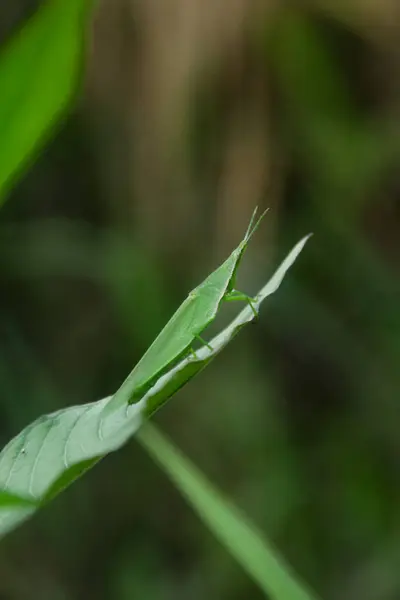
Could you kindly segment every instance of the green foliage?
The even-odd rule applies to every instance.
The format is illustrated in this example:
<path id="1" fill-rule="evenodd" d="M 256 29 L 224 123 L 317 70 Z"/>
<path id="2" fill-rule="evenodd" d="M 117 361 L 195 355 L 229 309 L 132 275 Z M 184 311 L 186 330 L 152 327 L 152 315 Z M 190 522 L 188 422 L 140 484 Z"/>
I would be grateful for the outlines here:
<path id="1" fill-rule="evenodd" d="M 0 491 L 13 495 L 8 503 L 6 495 L 0 510 L 0 535 L 7 532 L 32 513 L 32 507 L 15 503 L 15 497 L 21 497 L 21 502 L 27 499 L 39 506 L 55 496 L 105 455 L 121 447 L 139 428 L 148 416 L 154 413 L 174 393 L 184 385 L 209 363 L 254 316 L 251 308 L 247 305 L 232 323 L 211 341 L 212 350 L 207 346 L 200 348 L 194 356 L 190 355 L 158 380 L 154 386 L 138 403 L 131 405 L 116 403 L 107 398 L 97 402 L 68 408 L 40 418 L 25 429 L 8 444 L 0 454 Z M 286 273 L 301 251 L 308 238 L 304 238 L 292 250 L 270 280 L 254 299 L 254 307 L 258 310 L 263 300 L 277 290 Z M 118 398 L 120 391 L 113 398 Z"/>
<path id="2" fill-rule="evenodd" d="M 147 367 L 145 383 L 154 384 L 136 404 L 128 406 L 124 386 L 110 399 L 64 409 L 40 418 L 27 427 L 8 444 L 0 454 L 0 537 L 18 526 L 51 500 L 105 456 L 121 447 L 154 412 L 210 362 L 255 315 L 248 305 L 229 326 L 211 341 L 211 346 L 205 346 L 173 367 L 179 352 L 168 356 L 162 372 L 155 363 L 157 355 L 151 355 Z M 21 30 L 5 49 L 0 59 L 0 157 L 0 196 L 2 200 L 16 178 L 32 159 L 69 105 L 79 77 L 85 33 L 91 2 L 84 0 L 54 0 L 46 3 Z M 201 518 L 263 590 L 275 600 L 307 600 L 311 598 L 263 538 L 231 504 L 222 498 L 206 479 L 154 429 L 148 428 L 138 432 L 140 442 L 173 480 L 178 488 L 189 500 Z M 253 302 L 256 312 L 266 297 L 275 292 L 306 242 L 305 237 L 295 247 Z M 227 279 L 217 281 L 222 298 L 231 289 L 234 275 L 245 246 L 237 248 Z M 179 328 L 171 337 L 168 331 L 168 343 L 177 343 L 180 333 Z M 211 308 L 215 317 L 220 304 L 213 299 Z M 201 331 L 208 323 L 204 310 L 201 316 Z"/>
<path id="3" fill-rule="evenodd" d="M 266 539 L 232 503 L 220 493 L 204 475 L 155 427 L 147 424 L 137 433 L 137 438 L 141 444 L 159 464 L 174 484 L 187 499 L 195 511 L 212 532 L 236 559 L 271 600 L 311 600 L 316 597 L 299 583 Z"/>
<path id="4" fill-rule="evenodd" d="M 5 195 L 14 179 L 32 159 L 70 104 L 80 74 L 86 27 L 90 13 L 91 0 L 48 0 L 23 27 L 3 50 L 0 59 L 0 203 L 4 200 Z"/>

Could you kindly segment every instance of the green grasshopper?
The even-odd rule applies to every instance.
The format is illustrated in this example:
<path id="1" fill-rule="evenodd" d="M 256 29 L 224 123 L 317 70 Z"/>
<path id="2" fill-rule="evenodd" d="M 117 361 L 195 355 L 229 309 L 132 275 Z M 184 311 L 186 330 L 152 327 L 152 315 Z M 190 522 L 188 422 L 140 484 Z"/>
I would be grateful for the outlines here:
<path id="1" fill-rule="evenodd" d="M 252 303 L 252 299 L 247 295 L 240 292 L 235 289 L 236 274 L 242 257 L 250 239 L 267 211 L 262 214 L 255 223 L 257 207 L 253 214 L 245 235 L 242 241 L 225 262 L 205 279 L 201 284 L 192 290 L 154 341 L 117 392 L 119 405 L 127 402 L 131 404 L 138 402 L 163 374 L 173 367 L 178 361 L 190 351 L 195 354 L 191 346 L 196 338 L 203 344 L 211 347 L 199 336 L 215 318 L 222 301 L 246 301 L 252 309 L 256 319 L 258 314 Z M 109 407 L 113 406 L 112 399 Z"/>

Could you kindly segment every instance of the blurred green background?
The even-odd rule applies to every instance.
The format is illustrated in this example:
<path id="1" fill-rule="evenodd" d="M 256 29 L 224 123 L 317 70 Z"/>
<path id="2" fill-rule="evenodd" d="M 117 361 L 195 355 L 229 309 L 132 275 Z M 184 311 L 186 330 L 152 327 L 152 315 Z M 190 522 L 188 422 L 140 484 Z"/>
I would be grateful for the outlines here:
<path id="1" fill-rule="evenodd" d="M 255 205 L 272 208 L 242 262 L 240 288 L 254 294 L 297 240 L 311 230 L 315 234 L 277 294 L 264 305 L 258 325 L 247 329 L 200 377 L 182 390 L 155 418 L 187 454 L 254 519 L 304 579 L 326 599 L 398 600 L 400 596 L 400 406 L 399 160 L 400 156 L 400 8 L 396 0 L 303 1 L 263 0 L 193 1 L 104 0 L 97 9 L 90 36 L 84 85 L 73 110 L 33 167 L 20 179 L 0 213 L 0 440 L 3 445 L 38 415 L 69 405 L 95 400 L 113 393 L 189 290 L 223 260 L 241 238 Z M 101 464 L 0 545 L 0 600 L 102 600 L 257 599 L 263 596 L 192 513 L 162 473 L 134 441 Z M 0 35 L 4 44 L 39 3 L 25 0 L 0 4 Z"/>

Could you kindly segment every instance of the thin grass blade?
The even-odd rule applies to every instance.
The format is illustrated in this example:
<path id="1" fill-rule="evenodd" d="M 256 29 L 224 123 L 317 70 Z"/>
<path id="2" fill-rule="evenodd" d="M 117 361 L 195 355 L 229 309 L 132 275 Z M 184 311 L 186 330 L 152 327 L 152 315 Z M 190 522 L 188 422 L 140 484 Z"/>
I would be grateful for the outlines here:
<path id="1" fill-rule="evenodd" d="M 299 581 L 290 568 L 266 539 L 249 520 L 232 502 L 223 496 L 189 459 L 185 457 L 159 429 L 148 423 L 137 433 L 136 438 L 149 454 L 157 463 L 192 507 L 195 512 L 214 535 L 265 593 L 272 600 L 316 600 L 316 596 Z"/>

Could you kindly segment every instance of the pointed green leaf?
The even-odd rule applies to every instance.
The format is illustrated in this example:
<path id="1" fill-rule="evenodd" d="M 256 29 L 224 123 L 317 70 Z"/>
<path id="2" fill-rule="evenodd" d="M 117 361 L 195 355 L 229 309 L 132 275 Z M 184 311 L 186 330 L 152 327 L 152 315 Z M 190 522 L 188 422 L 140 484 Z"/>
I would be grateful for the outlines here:
<path id="1" fill-rule="evenodd" d="M 76 89 L 81 69 L 86 28 L 90 14 L 91 0 L 49 0 L 30 18 L 1 51 L 0 60 L 0 204 L 15 177 L 26 167 L 67 108 Z"/>
<path id="2" fill-rule="evenodd" d="M 206 346 L 195 352 L 197 357 L 189 356 L 161 378 L 137 404 L 119 406 L 114 410 L 105 410 L 111 402 L 109 398 L 85 405 L 70 407 L 42 417 L 27 427 L 8 444 L 0 454 L 0 493 L 7 493 L 20 498 L 21 506 L 17 503 L 0 505 L 0 537 L 23 521 L 34 512 L 35 507 L 21 505 L 27 501 L 32 501 L 36 506 L 45 504 L 108 453 L 118 449 L 137 431 L 144 421 L 172 395 L 200 371 L 225 347 L 244 325 L 252 321 L 254 316 L 252 311 L 247 305 L 232 323 L 211 341 L 212 351 Z M 304 238 L 293 249 L 272 277 L 255 298 L 254 305 L 258 308 L 265 298 L 277 290 L 287 271 L 302 250 L 308 238 Z"/>

